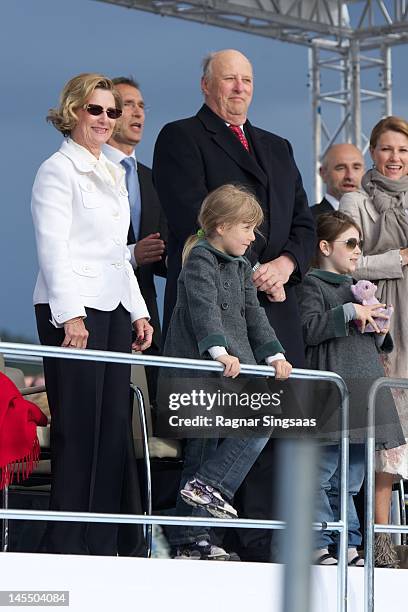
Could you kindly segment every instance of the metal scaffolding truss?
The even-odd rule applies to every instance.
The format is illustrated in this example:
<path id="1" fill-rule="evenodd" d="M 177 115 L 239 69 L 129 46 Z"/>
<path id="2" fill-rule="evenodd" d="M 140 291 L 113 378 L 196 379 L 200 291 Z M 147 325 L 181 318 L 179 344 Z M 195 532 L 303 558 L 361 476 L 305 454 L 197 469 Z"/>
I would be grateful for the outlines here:
<path id="1" fill-rule="evenodd" d="M 314 168 L 315 172 L 315 197 L 320 198 L 321 186 L 318 170 L 321 158 L 329 146 L 335 142 L 351 142 L 367 150 L 367 137 L 364 132 L 362 106 L 367 102 L 378 103 L 378 118 L 392 113 L 391 46 L 408 42 L 408 0 L 180 0 L 98 0 L 127 8 L 140 10 L 240 31 L 309 47 L 309 80 L 312 104 Z"/>

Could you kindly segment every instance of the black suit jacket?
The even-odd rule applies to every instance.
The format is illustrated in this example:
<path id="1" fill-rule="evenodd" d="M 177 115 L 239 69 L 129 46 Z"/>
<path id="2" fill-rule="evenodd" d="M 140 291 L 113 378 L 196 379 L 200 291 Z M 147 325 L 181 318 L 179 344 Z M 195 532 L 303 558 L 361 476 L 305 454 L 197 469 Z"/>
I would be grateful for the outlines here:
<path id="1" fill-rule="evenodd" d="M 314 246 L 314 226 L 299 172 L 294 161 L 290 144 L 280 137 L 253 126 L 247 121 L 244 127 L 251 149 L 250 155 L 221 119 L 204 104 L 196 116 L 168 124 L 160 132 L 155 148 L 153 168 L 153 179 L 162 205 L 166 214 L 169 229 L 168 252 L 168 279 L 166 287 L 164 321 L 164 333 L 176 301 L 177 280 L 181 267 L 181 254 L 185 239 L 197 230 L 197 215 L 203 200 L 207 193 L 226 183 L 243 184 L 255 193 L 265 213 L 265 221 L 262 231 L 265 240 L 258 239 L 248 255 L 253 263 L 258 260 L 262 263 L 273 259 L 284 253 L 290 254 L 297 263 L 296 273 L 291 278 L 292 283 L 297 283 L 307 270 Z M 268 317 L 287 352 L 288 359 L 300 367 L 304 364 L 304 356 L 300 322 L 294 288 L 287 286 L 287 300 L 283 303 L 270 303 L 263 293 L 259 293 L 260 302 L 265 307 Z"/>
<path id="2" fill-rule="evenodd" d="M 139 237 L 141 239 L 152 233 L 159 232 L 162 239 L 167 243 L 167 227 L 165 215 L 160 205 L 159 199 L 152 180 L 152 170 L 138 161 L 137 166 L 141 197 L 141 219 Z M 136 275 L 142 294 L 147 306 L 151 318 L 150 323 L 154 328 L 154 332 L 151 352 L 158 353 L 161 348 L 161 332 L 159 316 L 158 312 L 156 291 L 154 283 L 154 275 L 166 277 L 167 271 L 165 264 L 166 253 L 164 253 L 161 261 L 152 264 L 148 264 L 138 267 L 136 271 Z M 130 225 L 128 237 L 128 244 L 133 244 L 136 242 L 132 226 Z"/>
<path id="3" fill-rule="evenodd" d="M 311 211 L 315 222 L 317 221 L 318 216 L 324 213 L 332 212 L 335 210 L 325 197 L 321 200 L 321 202 L 311 207 Z"/>

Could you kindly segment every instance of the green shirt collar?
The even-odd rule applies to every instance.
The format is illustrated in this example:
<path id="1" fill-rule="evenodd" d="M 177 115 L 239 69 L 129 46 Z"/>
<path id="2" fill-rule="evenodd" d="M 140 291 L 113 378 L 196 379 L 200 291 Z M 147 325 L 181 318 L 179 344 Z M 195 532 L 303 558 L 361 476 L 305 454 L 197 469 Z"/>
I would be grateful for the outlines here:
<path id="1" fill-rule="evenodd" d="M 203 247 L 212 252 L 218 257 L 227 261 L 240 261 L 246 264 L 250 263 L 245 257 L 241 256 L 233 256 L 223 252 L 215 248 L 205 239 L 201 239 L 194 245 L 193 249 L 199 246 Z"/>
<path id="2" fill-rule="evenodd" d="M 336 273 L 315 268 L 313 268 L 307 273 L 310 275 L 318 278 L 326 282 L 339 285 L 345 283 L 351 283 L 353 278 L 349 275 L 340 274 Z"/>

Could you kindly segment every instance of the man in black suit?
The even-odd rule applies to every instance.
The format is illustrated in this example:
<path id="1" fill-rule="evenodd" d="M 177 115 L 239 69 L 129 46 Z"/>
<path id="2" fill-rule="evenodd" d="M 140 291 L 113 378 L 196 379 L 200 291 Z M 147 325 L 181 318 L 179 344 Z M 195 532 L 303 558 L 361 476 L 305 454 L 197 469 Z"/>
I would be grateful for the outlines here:
<path id="1" fill-rule="evenodd" d="M 151 169 L 136 160 L 135 149 L 142 139 L 145 119 L 145 105 L 138 83 L 126 77 L 119 77 L 112 80 L 122 99 L 123 109 L 122 117 L 117 122 L 116 130 L 102 151 L 113 163 L 123 163 L 124 158 L 132 158 L 137 172 L 138 185 L 136 184 L 137 193 L 135 197 L 137 210 L 131 209 L 131 223 L 128 236 L 128 247 L 130 251 L 132 264 L 144 299 L 149 311 L 154 332 L 152 344 L 147 354 L 159 355 L 161 350 L 161 330 L 154 281 L 154 275 L 165 277 L 167 272 L 165 264 L 165 245 L 167 238 L 167 224 L 156 191 L 153 185 Z M 151 367 L 146 369 L 150 397 L 153 402 L 156 394 L 158 368 Z M 133 194 L 129 193 L 130 201 Z"/>
<path id="2" fill-rule="evenodd" d="M 253 95 L 253 73 L 251 64 L 245 56 L 234 50 L 225 50 L 210 55 L 204 60 L 201 86 L 205 103 L 195 116 L 168 124 L 162 129 L 156 142 L 153 167 L 153 179 L 167 217 L 169 230 L 168 253 L 168 273 L 165 298 L 164 328 L 167 327 L 176 300 L 177 280 L 181 267 L 182 248 L 187 237 L 197 231 L 197 213 L 206 194 L 225 183 L 238 183 L 244 185 L 256 195 L 262 207 L 265 219 L 255 243 L 247 254 L 252 264 L 261 263 L 253 276 L 260 302 L 286 351 L 286 358 L 297 367 L 304 367 L 304 350 L 295 287 L 307 270 L 314 247 L 314 227 L 300 175 L 295 163 L 290 143 L 281 137 L 254 126 L 247 119 L 247 112 Z M 269 457 L 264 471 L 261 458 L 247 479 L 243 496 L 243 514 L 252 518 L 270 516 L 270 511 L 263 501 L 271 479 Z M 244 547 L 251 547 L 255 530 L 247 530 L 252 532 L 247 538 Z M 260 546 L 265 556 L 265 537 Z"/>
<path id="3" fill-rule="evenodd" d="M 355 191 L 361 187 L 361 180 L 364 173 L 364 159 L 359 149 L 353 144 L 342 143 L 333 145 L 329 148 L 323 158 L 320 173 L 322 179 L 326 186 L 326 192 L 325 196 L 320 203 L 310 207 L 315 221 L 320 214 L 333 211 L 338 210 L 341 197 L 346 193 Z"/>

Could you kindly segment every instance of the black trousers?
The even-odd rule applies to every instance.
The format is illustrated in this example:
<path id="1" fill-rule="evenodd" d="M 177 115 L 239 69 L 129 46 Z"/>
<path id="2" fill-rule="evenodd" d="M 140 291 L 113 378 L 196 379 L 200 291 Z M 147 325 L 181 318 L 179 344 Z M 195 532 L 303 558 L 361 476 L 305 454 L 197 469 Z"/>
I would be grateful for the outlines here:
<path id="1" fill-rule="evenodd" d="M 141 507 L 131 428 L 130 387 L 130 366 L 122 364 L 62 359 L 44 358 L 45 381 L 51 414 L 51 443 L 52 481 L 50 509 L 54 510 L 117 513 L 126 512 L 140 513 Z M 129 528 L 127 537 L 120 536 L 118 525 L 101 523 L 50 522 L 47 527 L 44 546 L 46 552 L 55 553 L 114 555 L 121 552 L 121 541 L 126 543 L 126 554 L 141 554 L 143 550 L 143 539 L 141 527 Z M 131 327 L 129 313 L 120 305 L 112 313 L 88 308 L 85 324 L 89 332 L 88 349 L 130 352 L 131 342 Z M 47 303 L 35 306 L 39 337 L 42 344 L 61 346 L 65 330 L 56 328 L 50 323 L 51 313 Z"/>

